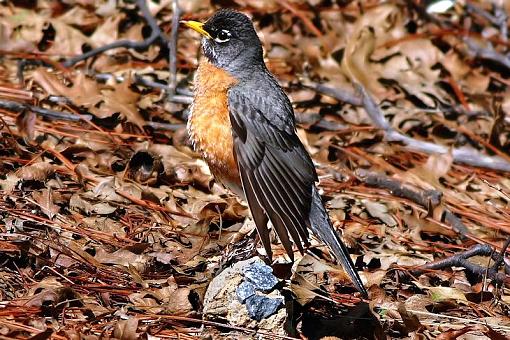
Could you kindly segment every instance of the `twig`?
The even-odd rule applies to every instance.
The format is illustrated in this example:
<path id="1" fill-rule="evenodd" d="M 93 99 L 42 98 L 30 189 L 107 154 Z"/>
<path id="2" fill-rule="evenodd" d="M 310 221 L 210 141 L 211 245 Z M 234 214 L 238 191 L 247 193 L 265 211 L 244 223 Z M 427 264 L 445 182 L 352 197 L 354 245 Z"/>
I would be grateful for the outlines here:
<path id="1" fill-rule="evenodd" d="M 468 259 L 475 256 L 489 256 L 496 261 L 499 261 L 500 255 L 494 252 L 493 248 L 486 244 L 478 244 L 465 251 L 435 262 L 428 263 L 420 267 L 420 269 L 412 271 L 413 275 L 419 275 L 428 270 L 435 270 L 454 267 L 462 267 L 472 273 L 481 277 L 487 275 L 487 277 L 495 281 L 496 283 L 501 284 L 508 280 L 508 276 L 503 273 L 498 272 L 498 266 L 485 267 L 469 262 Z"/>
<path id="2" fill-rule="evenodd" d="M 466 37 L 462 40 L 466 43 L 470 54 L 474 57 L 484 59 L 495 62 L 509 69 L 510 69 L 510 58 L 498 52 L 493 49 L 492 45 L 488 48 L 483 47 L 471 38 Z"/>
<path id="3" fill-rule="evenodd" d="M 0 98 L 2 97 L 7 98 L 28 101 L 32 100 L 34 97 L 34 93 L 30 91 L 23 90 L 9 87 L 6 87 L 0 86 Z"/>
<path id="4" fill-rule="evenodd" d="M 374 125 L 378 128 L 383 130 L 387 133 L 395 132 L 389 123 L 385 118 L 384 115 L 379 108 L 374 100 L 367 91 L 361 84 L 355 84 L 356 87 L 360 94 L 361 94 L 362 104 L 366 112 Z"/>
<path id="5" fill-rule="evenodd" d="M 154 17 L 152 16 L 145 0 L 137 0 L 136 3 L 146 21 L 151 29 L 151 35 L 146 39 L 142 41 L 120 40 L 91 50 L 81 55 L 66 60 L 63 64 L 66 67 L 70 67 L 81 61 L 97 55 L 111 49 L 120 48 L 145 49 L 155 42 L 159 39 L 163 45 L 168 45 L 167 39 L 159 27 Z"/>
<path id="6" fill-rule="evenodd" d="M 185 124 L 171 124 L 156 122 L 150 121 L 145 123 L 146 126 L 149 126 L 155 129 L 161 130 L 176 131 L 185 127 Z"/>
<path id="7" fill-rule="evenodd" d="M 336 99 L 343 102 L 356 106 L 362 106 L 362 98 L 351 90 L 349 89 L 338 89 L 323 85 L 323 84 L 304 81 L 302 84 L 303 86 L 314 90 Z"/>
<path id="8" fill-rule="evenodd" d="M 133 79 L 135 84 L 140 85 L 142 85 L 151 88 L 158 89 L 163 91 L 167 91 L 169 87 L 169 85 L 148 79 L 145 77 L 135 74 Z"/>
<path id="9" fill-rule="evenodd" d="M 454 162 L 496 170 L 510 172 L 510 163 L 498 156 L 486 156 L 475 150 L 464 148 L 457 149 L 422 141 L 406 136 L 397 131 L 392 128 L 373 99 L 362 85 L 356 84 L 362 96 L 363 105 L 368 115 L 376 127 L 382 129 L 385 133 L 386 139 L 390 142 L 399 142 L 403 143 L 406 149 L 418 152 L 422 152 L 428 154 L 445 154 L 451 152 Z"/>
<path id="10" fill-rule="evenodd" d="M 419 191 L 408 188 L 405 184 L 397 180 L 390 178 L 383 174 L 372 172 L 362 169 L 357 169 L 355 173 L 358 179 L 367 185 L 388 190 L 395 196 L 405 198 L 423 206 L 427 211 L 431 212 L 433 208 L 439 205 L 442 197 L 442 193 L 436 190 L 425 190 Z M 461 220 L 447 209 L 444 209 L 444 217 L 447 223 L 449 223 L 455 231 L 464 237 L 468 234 L 468 230 Z"/>
<path id="11" fill-rule="evenodd" d="M 133 77 L 133 82 L 137 85 L 141 85 L 150 88 L 157 89 L 163 91 L 168 91 L 170 87 L 168 84 L 163 83 L 151 80 L 141 75 L 135 73 Z M 187 104 L 188 105 L 192 103 L 192 92 L 185 88 L 177 88 L 173 87 L 174 91 L 174 95 L 167 100 L 177 103 Z M 107 81 L 111 79 L 119 83 L 123 82 L 125 78 L 122 76 L 117 76 L 112 74 L 106 73 L 100 73 L 93 76 L 98 80 L 103 81 Z"/>
<path id="12" fill-rule="evenodd" d="M 169 100 L 174 96 L 177 83 L 177 49 L 178 31 L 181 12 L 178 2 L 178 0 L 172 0 L 172 20 L 171 33 L 170 38 L 168 42 L 169 56 L 169 81 L 167 90 L 168 92 L 167 96 Z"/>
<path id="13" fill-rule="evenodd" d="M 467 10 L 471 12 L 475 13 L 481 16 L 499 28 L 501 37 L 503 41 L 507 41 L 508 37 L 508 28 L 507 24 L 508 16 L 504 9 L 499 6 L 495 5 L 493 6 L 494 10 L 494 16 L 490 13 L 470 2 L 467 2 L 465 5 Z"/>
<path id="14" fill-rule="evenodd" d="M 438 205 L 439 205 L 442 197 L 442 193 L 436 190 L 427 190 L 419 191 L 413 190 L 405 186 L 405 184 L 399 181 L 378 173 L 372 172 L 362 169 L 357 169 L 355 172 L 356 176 L 364 183 L 370 186 L 389 190 L 395 196 L 408 199 L 423 206 L 428 209 L 433 208 Z"/>
<path id="15" fill-rule="evenodd" d="M 158 89 L 164 91 L 168 91 L 172 88 L 168 85 L 150 80 L 139 75 L 135 75 L 134 80 L 135 84 L 141 85 L 152 88 Z M 182 91 L 173 87 L 173 95 L 168 97 L 168 100 L 176 103 L 191 104 L 193 100 L 192 96 L 180 94 L 174 94 L 183 92 L 187 93 L 186 91 Z"/>
<path id="16" fill-rule="evenodd" d="M 25 110 L 29 110 L 37 114 L 51 119 L 69 121 L 89 121 L 93 119 L 93 115 L 87 114 L 77 115 L 73 113 L 64 111 L 62 112 L 46 109 L 40 107 L 34 106 L 12 101 L 2 100 L 0 98 L 0 108 L 3 109 L 13 111 L 18 113 Z M 170 124 L 150 121 L 146 121 L 144 125 L 149 126 L 155 129 L 162 130 L 175 131 L 185 127 L 185 124 Z M 190 97 L 179 95 L 175 95 L 172 101 L 179 101 L 185 104 L 188 104 L 192 98 Z"/>
<path id="17" fill-rule="evenodd" d="M 466 236 L 468 233 L 468 229 L 460 219 L 459 217 L 458 217 L 450 211 L 445 209 L 444 214 L 444 218 L 447 223 L 452 226 L 453 230 L 457 232 L 463 236 Z"/>
<path id="18" fill-rule="evenodd" d="M 12 101 L 2 100 L 0 98 L 0 108 L 17 112 L 21 112 L 25 110 L 29 110 L 39 115 L 47 117 L 52 119 L 56 119 L 70 121 L 83 121 L 81 120 L 90 121 L 94 116 L 86 114 L 79 115 L 69 112 L 62 112 L 46 109 L 39 107 L 21 103 Z"/>

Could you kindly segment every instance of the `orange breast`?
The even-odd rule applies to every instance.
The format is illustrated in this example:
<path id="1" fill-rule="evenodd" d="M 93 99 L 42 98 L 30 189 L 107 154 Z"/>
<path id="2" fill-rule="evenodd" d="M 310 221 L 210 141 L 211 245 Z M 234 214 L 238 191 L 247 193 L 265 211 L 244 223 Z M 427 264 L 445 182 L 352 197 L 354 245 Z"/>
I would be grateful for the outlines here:
<path id="1" fill-rule="evenodd" d="M 237 82 L 231 75 L 206 61 L 201 61 L 195 79 L 194 98 L 188 122 L 188 131 L 195 147 L 202 155 L 208 164 L 214 176 L 225 185 L 238 194 L 241 189 L 240 178 L 233 152 L 233 145 L 232 130 L 229 116 L 227 90 Z"/>

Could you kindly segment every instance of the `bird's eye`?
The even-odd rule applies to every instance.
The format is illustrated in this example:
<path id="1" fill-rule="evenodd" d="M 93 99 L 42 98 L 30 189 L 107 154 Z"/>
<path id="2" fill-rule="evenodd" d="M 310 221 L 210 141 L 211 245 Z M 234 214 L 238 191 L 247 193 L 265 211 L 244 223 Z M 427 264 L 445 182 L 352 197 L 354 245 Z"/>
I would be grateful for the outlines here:
<path id="1" fill-rule="evenodd" d="M 223 43 L 229 41 L 231 36 L 230 32 L 228 30 L 222 29 L 224 30 L 219 31 L 214 40 L 219 43 Z"/>

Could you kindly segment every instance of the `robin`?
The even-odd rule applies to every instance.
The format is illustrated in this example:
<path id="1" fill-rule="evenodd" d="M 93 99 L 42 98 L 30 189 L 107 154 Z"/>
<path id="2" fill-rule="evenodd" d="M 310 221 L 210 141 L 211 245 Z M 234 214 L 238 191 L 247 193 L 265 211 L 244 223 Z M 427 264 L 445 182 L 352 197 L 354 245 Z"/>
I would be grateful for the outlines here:
<path id="1" fill-rule="evenodd" d="M 224 9 L 218 11 L 204 23 L 192 21 L 181 22 L 203 36 L 201 44 L 204 56 L 199 64 L 195 78 L 194 95 L 187 126 L 191 141 L 207 162 L 215 178 L 247 201 L 259 235 L 268 256 L 272 257 L 268 220 L 272 224 L 289 257 L 293 260 L 292 240 L 302 254 L 309 241 L 308 228 L 328 246 L 351 278 L 356 288 L 366 297 L 367 293 L 344 244 L 334 230 L 315 184 L 318 179 L 312 160 L 296 133 L 294 112 L 289 99 L 272 74 L 268 71 L 264 62 L 262 46 L 251 20 L 244 14 L 232 10 Z"/>

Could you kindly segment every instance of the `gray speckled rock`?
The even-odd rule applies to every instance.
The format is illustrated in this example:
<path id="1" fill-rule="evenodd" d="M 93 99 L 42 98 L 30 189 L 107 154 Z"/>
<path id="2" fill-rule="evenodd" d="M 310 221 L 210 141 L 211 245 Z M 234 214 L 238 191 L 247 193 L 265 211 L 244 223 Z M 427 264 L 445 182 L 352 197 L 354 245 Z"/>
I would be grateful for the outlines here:
<path id="1" fill-rule="evenodd" d="M 236 288 L 236 294 L 238 299 L 240 303 L 245 303 L 246 299 L 256 294 L 255 287 L 252 283 L 244 281 Z"/>
<path id="2" fill-rule="evenodd" d="M 246 280 L 254 285 L 256 290 L 262 291 L 266 292 L 271 290 L 275 287 L 278 282 L 278 280 L 273 274 L 272 268 L 263 263 L 259 262 L 254 262 L 244 268 L 244 274 Z"/>
<path id="3" fill-rule="evenodd" d="M 285 308 L 276 309 L 276 312 L 258 321 L 252 318 L 248 311 L 247 306 L 242 304 L 237 297 L 236 290 L 246 280 L 244 276 L 244 268 L 255 262 L 264 263 L 256 257 L 251 259 L 239 262 L 221 272 L 211 281 L 204 298 L 204 318 L 208 320 L 227 320 L 230 325 L 254 329 L 258 329 L 281 335 L 286 335 L 284 325 L 286 317 L 286 312 Z M 277 289 L 266 296 L 270 300 L 278 300 L 283 301 L 283 297 Z M 263 315 L 274 309 L 264 303 L 259 312 Z M 268 304 L 273 305 L 275 301 Z"/>
<path id="4" fill-rule="evenodd" d="M 268 317 L 276 313 L 279 307 L 283 305 L 283 300 L 279 298 L 272 298 L 264 296 L 258 295 L 253 295 L 246 300 L 246 306 L 249 316 L 253 319 L 259 321 Z"/>

